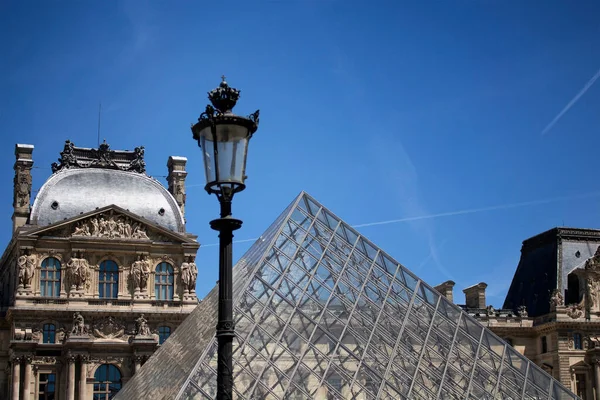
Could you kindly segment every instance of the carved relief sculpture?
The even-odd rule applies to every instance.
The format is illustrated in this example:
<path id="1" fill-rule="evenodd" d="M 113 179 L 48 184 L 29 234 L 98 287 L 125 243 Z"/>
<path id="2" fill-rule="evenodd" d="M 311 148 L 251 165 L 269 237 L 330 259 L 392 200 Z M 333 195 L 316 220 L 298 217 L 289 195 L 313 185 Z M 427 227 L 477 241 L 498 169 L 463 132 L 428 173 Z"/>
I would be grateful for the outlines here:
<path id="1" fill-rule="evenodd" d="M 150 264 L 147 260 L 145 255 L 140 254 L 137 260 L 133 263 L 131 267 L 130 273 L 135 293 L 143 292 L 147 292 L 147 285 L 148 279 L 150 275 Z"/>
<path id="2" fill-rule="evenodd" d="M 71 291 L 80 291 L 84 290 L 86 282 L 88 281 L 90 273 L 90 269 L 88 261 L 84 258 L 81 252 L 78 252 L 69 260 L 66 266 L 67 268 L 67 276 L 71 285 Z"/>
<path id="3" fill-rule="evenodd" d="M 181 278 L 183 285 L 185 294 L 190 293 L 195 293 L 195 289 L 197 277 L 197 267 L 194 261 L 194 256 L 189 256 L 186 261 L 183 262 L 181 266 Z"/>
<path id="4" fill-rule="evenodd" d="M 109 316 L 109 317 L 94 322 L 92 331 L 95 336 L 99 338 L 109 339 L 113 339 L 120 338 L 124 335 L 125 331 L 125 325 Z"/>
<path id="5" fill-rule="evenodd" d="M 75 312 L 73 316 L 73 326 L 72 324 L 71 334 L 75 336 L 79 336 L 86 335 L 88 334 L 88 330 L 86 326 L 85 325 L 83 316 L 79 312 Z"/>
<path id="6" fill-rule="evenodd" d="M 18 258 L 17 262 L 18 274 L 19 288 L 31 289 L 31 282 L 35 272 L 35 257 L 31 255 L 23 254 Z"/>
<path id="7" fill-rule="evenodd" d="M 100 214 L 99 218 L 95 216 L 87 220 L 81 221 L 75 227 L 72 236 L 82 236 L 106 238 L 113 239 L 117 238 L 134 239 L 149 239 L 145 229 L 139 222 L 135 222 L 126 216 L 118 215 L 110 215 L 106 217 Z"/>
<path id="8" fill-rule="evenodd" d="M 141 314 L 139 318 L 136 319 L 136 335 L 139 336 L 151 336 L 151 332 L 149 326 L 147 325 L 147 321 L 144 317 L 144 314 Z"/>
<path id="9" fill-rule="evenodd" d="M 28 206 L 30 202 L 32 179 L 30 172 L 30 167 L 22 166 L 17 167 L 17 172 L 14 179 L 14 191 L 15 195 L 14 200 L 14 206 L 19 208 Z"/>
<path id="10" fill-rule="evenodd" d="M 575 304 L 568 307 L 566 312 L 568 316 L 574 319 L 576 319 L 580 318 L 583 314 L 583 306 L 580 304 Z"/>

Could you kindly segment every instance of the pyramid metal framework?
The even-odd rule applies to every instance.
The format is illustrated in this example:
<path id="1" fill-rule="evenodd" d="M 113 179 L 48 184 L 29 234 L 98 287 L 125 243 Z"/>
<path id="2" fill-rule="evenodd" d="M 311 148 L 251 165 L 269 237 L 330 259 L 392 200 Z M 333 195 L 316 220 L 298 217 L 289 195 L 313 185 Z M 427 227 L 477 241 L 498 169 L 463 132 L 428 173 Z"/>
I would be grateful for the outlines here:
<path id="1" fill-rule="evenodd" d="M 574 399 L 578 398 L 550 376 L 433 289 L 305 193 L 301 193 L 239 261 L 234 270 L 234 287 L 237 343 L 234 340 L 234 399 L 518 399 Z M 125 387 L 128 398 L 214 399 L 216 392 L 216 342 L 215 338 L 217 289 L 213 289 L 197 309 L 178 330 L 185 329 L 184 324 L 196 324 L 197 337 L 187 337 L 199 351 L 193 355 L 196 364 L 186 367 L 182 361 L 176 366 L 186 375 L 162 384 L 175 385 L 172 393 L 143 390 L 153 385 L 141 385 L 157 376 L 159 368 L 175 368 L 175 346 L 167 347 L 170 340 L 180 344 L 185 338 L 177 331 Z"/>

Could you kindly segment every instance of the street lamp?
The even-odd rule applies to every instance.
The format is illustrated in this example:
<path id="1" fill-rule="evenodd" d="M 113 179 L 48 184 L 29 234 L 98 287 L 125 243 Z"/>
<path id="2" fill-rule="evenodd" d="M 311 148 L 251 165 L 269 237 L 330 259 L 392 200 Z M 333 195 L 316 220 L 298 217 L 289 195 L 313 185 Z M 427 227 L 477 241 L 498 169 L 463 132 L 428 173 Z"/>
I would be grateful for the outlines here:
<path id="1" fill-rule="evenodd" d="M 207 94 L 212 105 L 207 105 L 197 122 L 192 127 L 193 136 L 202 150 L 206 179 L 205 190 L 210 194 L 216 194 L 220 204 L 220 217 L 210 222 L 211 228 L 219 232 L 219 284 L 218 321 L 216 329 L 216 335 L 218 343 L 217 380 L 217 400 L 231 400 L 233 381 L 232 358 L 232 344 L 234 333 L 232 298 L 232 245 L 233 231 L 241 227 L 242 221 L 231 217 L 231 204 L 234 194 L 245 189 L 245 171 L 248 145 L 250 139 L 257 129 L 259 121 L 259 110 L 245 118 L 231 112 L 239 98 L 240 91 L 228 86 L 224 76 L 219 86 Z"/>

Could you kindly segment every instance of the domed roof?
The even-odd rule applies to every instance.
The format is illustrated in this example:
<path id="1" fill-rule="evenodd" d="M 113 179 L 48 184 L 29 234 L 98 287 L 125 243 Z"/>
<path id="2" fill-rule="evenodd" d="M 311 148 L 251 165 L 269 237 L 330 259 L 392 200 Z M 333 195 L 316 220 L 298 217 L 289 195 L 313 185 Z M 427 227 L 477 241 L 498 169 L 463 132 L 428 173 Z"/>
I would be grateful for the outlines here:
<path id="1" fill-rule="evenodd" d="M 116 162 L 107 156 L 96 166 L 76 153 L 94 149 L 83 149 L 73 147 L 72 143 L 68 142 L 61 154 L 60 165 L 53 164 L 54 174 L 44 183 L 34 202 L 30 217 L 30 224 L 45 226 L 114 204 L 170 230 L 181 233 L 185 231 L 183 215 L 173 196 L 156 180 L 146 175 L 143 168 L 143 158 L 137 158 L 142 164 L 142 169 L 123 168 L 131 164 L 128 160 L 124 160 L 122 152 L 112 152 Z M 66 153 L 68 146 L 71 153 Z M 143 157 L 143 147 L 141 151 Z"/>

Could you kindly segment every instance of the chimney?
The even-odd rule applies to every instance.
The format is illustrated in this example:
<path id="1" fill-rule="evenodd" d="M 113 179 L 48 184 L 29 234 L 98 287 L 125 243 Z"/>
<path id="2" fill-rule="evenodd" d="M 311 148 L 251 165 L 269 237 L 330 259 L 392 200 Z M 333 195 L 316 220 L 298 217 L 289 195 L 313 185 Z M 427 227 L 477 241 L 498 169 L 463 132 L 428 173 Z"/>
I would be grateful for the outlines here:
<path id="1" fill-rule="evenodd" d="M 185 181 L 187 174 L 185 169 L 188 158 L 175 156 L 170 156 L 167 163 L 168 171 L 168 175 L 167 179 L 168 183 L 168 189 L 175 199 L 180 208 L 183 215 L 185 215 L 185 204 L 186 200 Z"/>
<path id="2" fill-rule="evenodd" d="M 455 282 L 450 280 L 445 282 L 434 287 L 435 291 L 436 290 L 445 297 L 451 302 L 453 302 L 453 287 L 455 286 Z"/>
<path id="3" fill-rule="evenodd" d="M 32 153 L 35 146 L 26 144 L 16 144 L 15 149 L 16 161 L 14 165 L 15 174 L 14 181 L 14 195 L 13 206 L 14 210 L 12 218 L 13 222 L 13 232 L 22 226 L 26 224 L 30 213 L 30 206 L 32 183 L 31 169 L 33 165 Z"/>
<path id="4" fill-rule="evenodd" d="M 477 308 L 482 309 L 486 308 L 485 290 L 487 287 L 487 283 L 481 282 L 477 284 L 467 288 L 462 291 L 465 293 L 465 300 L 467 308 Z"/>

